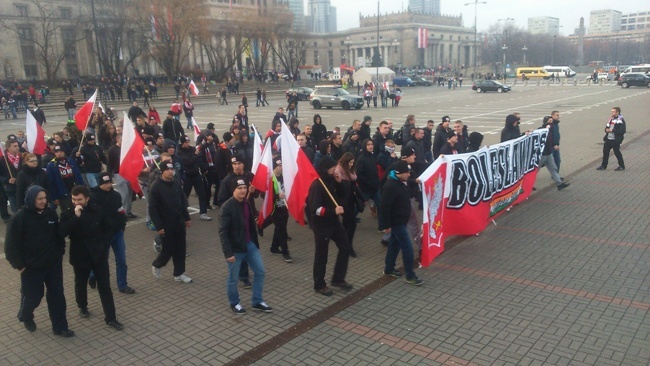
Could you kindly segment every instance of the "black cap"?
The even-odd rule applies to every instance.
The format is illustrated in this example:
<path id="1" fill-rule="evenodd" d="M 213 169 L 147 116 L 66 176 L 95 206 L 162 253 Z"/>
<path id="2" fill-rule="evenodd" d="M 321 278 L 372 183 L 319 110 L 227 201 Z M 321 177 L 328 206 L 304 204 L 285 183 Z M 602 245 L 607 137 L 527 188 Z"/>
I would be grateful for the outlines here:
<path id="1" fill-rule="evenodd" d="M 235 155 L 231 157 L 231 164 L 240 163 L 244 164 L 243 163 L 243 160 L 237 155 Z"/>
<path id="2" fill-rule="evenodd" d="M 282 161 L 281 158 L 278 158 L 273 160 L 273 168 L 274 170 L 277 166 L 281 166 L 282 165 Z"/>
<path id="3" fill-rule="evenodd" d="M 168 110 L 167 114 L 170 115 L 174 115 L 174 112 L 172 110 Z"/>
<path id="4" fill-rule="evenodd" d="M 17 136 L 14 134 L 10 134 L 7 136 L 7 140 L 17 140 Z"/>
<path id="5" fill-rule="evenodd" d="M 90 141 L 91 140 L 95 140 L 95 135 L 92 133 L 86 133 L 86 137 L 85 135 L 86 140 Z"/>
<path id="6" fill-rule="evenodd" d="M 156 139 L 160 138 L 164 138 L 164 134 L 162 133 L 157 133 L 156 135 Z"/>
<path id="7" fill-rule="evenodd" d="M 235 189 L 240 186 L 248 186 L 248 182 L 242 177 L 238 178 L 231 181 L 230 186 L 232 192 L 234 192 Z"/>
<path id="8" fill-rule="evenodd" d="M 160 164 L 160 169 L 161 171 L 170 170 L 174 170 L 174 164 L 171 162 L 165 162 L 167 163 Z"/>
<path id="9" fill-rule="evenodd" d="M 99 185 L 101 185 L 105 183 L 112 183 L 112 179 L 109 173 L 107 172 L 101 172 L 98 177 Z"/>
<path id="10" fill-rule="evenodd" d="M 148 145 L 154 145 L 155 141 L 152 137 L 148 137 L 144 139 L 145 144 Z"/>
<path id="11" fill-rule="evenodd" d="M 233 134 L 229 132 L 225 132 L 223 135 L 223 141 L 226 142 L 231 141 L 233 138 Z"/>
<path id="12" fill-rule="evenodd" d="M 372 117 L 368 115 L 364 116 L 363 122 L 370 121 L 368 120 L 372 121 Z"/>
<path id="13" fill-rule="evenodd" d="M 186 142 L 190 142 L 190 137 L 186 135 L 183 135 L 180 140 L 181 144 Z"/>
<path id="14" fill-rule="evenodd" d="M 442 122 L 450 122 L 450 117 L 448 116 L 443 116 L 442 118 Z"/>
<path id="15" fill-rule="evenodd" d="M 395 165 L 395 169 L 396 174 L 400 174 L 410 172 L 410 166 L 404 161 L 399 160 Z"/>
<path id="16" fill-rule="evenodd" d="M 404 146 L 405 147 L 402 147 L 400 155 L 401 155 L 401 158 L 405 158 L 415 154 L 415 152 L 413 148 Z"/>
<path id="17" fill-rule="evenodd" d="M 63 151 L 63 149 L 61 145 L 60 144 L 56 144 L 53 149 L 54 152 Z"/>
<path id="18" fill-rule="evenodd" d="M 214 123 L 208 123 L 206 128 L 209 130 L 214 130 L 215 128 L 215 127 Z"/>

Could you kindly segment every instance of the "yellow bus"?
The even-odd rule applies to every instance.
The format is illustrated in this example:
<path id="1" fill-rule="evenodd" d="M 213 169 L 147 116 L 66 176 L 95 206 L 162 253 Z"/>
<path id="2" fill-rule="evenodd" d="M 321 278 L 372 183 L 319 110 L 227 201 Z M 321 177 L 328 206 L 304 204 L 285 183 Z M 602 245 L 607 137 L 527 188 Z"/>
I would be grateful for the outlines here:
<path id="1" fill-rule="evenodd" d="M 549 73 L 545 69 L 541 67 L 521 67 L 516 69 L 516 77 L 523 80 L 534 79 L 538 79 L 540 78 L 545 79 L 549 79 L 550 77 Z"/>

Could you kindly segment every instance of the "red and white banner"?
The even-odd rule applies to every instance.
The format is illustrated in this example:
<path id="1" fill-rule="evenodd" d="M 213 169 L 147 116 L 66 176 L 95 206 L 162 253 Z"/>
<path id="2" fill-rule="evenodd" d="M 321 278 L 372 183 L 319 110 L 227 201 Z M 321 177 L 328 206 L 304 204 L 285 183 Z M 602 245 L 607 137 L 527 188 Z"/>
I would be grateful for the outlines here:
<path id="1" fill-rule="evenodd" d="M 548 135 L 547 129 L 539 129 L 524 137 L 481 149 L 477 152 L 457 155 L 447 155 L 439 158 L 419 177 L 423 196 L 423 208 L 422 265 L 426 267 L 436 257 L 444 251 L 444 242 L 447 237 L 454 235 L 474 235 L 485 229 L 488 223 L 510 207 L 526 199 L 532 191 L 539 168 L 538 164 Z"/>
<path id="2" fill-rule="evenodd" d="M 253 171 L 254 177 L 251 184 L 257 191 L 265 192 L 263 203 L 258 215 L 258 226 L 262 227 L 263 222 L 272 214 L 275 201 L 273 185 L 273 164 L 272 149 L 269 138 L 267 140 L 262 156 L 257 168 Z"/>
<path id="3" fill-rule="evenodd" d="M 138 180 L 138 176 L 141 172 L 145 164 L 144 159 L 142 154 L 144 146 L 144 143 L 139 134 L 135 130 L 126 112 L 123 112 L 124 120 L 123 133 L 120 154 L 120 158 L 119 175 L 121 176 L 130 183 L 132 188 L 135 193 L 142 193 L 142 191 Z"/>
<path id="4" fill-rule="evenodd" d="M 197 86 L 196 85 L 193 80 L 191 80 L 189 85 L 189 89 L 192 95 L 197 96 L 199 95 L 199 90 Z"/>
<path id="5" fill-rule="evenodd" d="M 39 155 L 43 155 L 46 147 L 45 136 L 45 132 L 41 126 L 37 122 L 30 111 L 27 109 L 26 122 L 26 135 L 27 151 L 34 154 Z"/>
<path id="6" fill-rule="evenodd" d="M 194 117 L 191 118 L 194 132 L 194 141 L 196 144 L 196 142 L 201 131 Z"/>
<path id="7" fill-rule="evenodd" d="M 251 129 L 254 134 L 254 141 L 253 156 L 252 167 L 251 171 L 256 172 L 261 159 L 264 148 L 264 144 L 263 144 L 260 136 L 255 126 L 251 124 Z"/>
<path id="8" fill-rule="evenodd" d="M 304 226 L 304 209 L 310 185 L 318 176 L 313 166 L 299 146 L 286 124 L 285 121 L 281 120 L 282 129 L 279 143 L 282 158 L 284 191 L 289 212 L 296 221 Z"/>
<path id="9" fill-rule="evenodd" d="M 423 49 L 428 47 L 428 29 L 424 28 L 418 28 L 418 49 Z"/>
<path id="10" fill-rule="evenodd" d="M 91 97 L 77 112 L 74 117 L 76 126 L 79 131 L 85 131 L 91 115 L 93 111 L 98 89 L 95 89 L 95 91 Z"/>

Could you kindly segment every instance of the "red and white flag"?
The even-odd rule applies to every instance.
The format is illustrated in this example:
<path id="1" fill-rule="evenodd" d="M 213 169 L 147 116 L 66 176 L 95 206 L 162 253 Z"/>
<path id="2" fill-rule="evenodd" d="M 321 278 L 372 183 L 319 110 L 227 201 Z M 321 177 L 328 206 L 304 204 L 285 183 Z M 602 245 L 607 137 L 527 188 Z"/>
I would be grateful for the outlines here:
<path id="1" fill-rule="evenodd" d="M 263 203 L 260 210 L 257 223 L 261 227 L 264 221 L 272 214 L 274 207 L 275 195 L 273 177 L 273 166 L 272 147 L 268 139 L 263 152 L 261 160 L 258 165 L 257 169 L 253 171 L 254 177 L 251 185 L 257 190 L 265 193 Z"/>
<path id="2" fill-rule="evenodd" d="M 421 183 L 423 203 L 422 244 L 421 265 L 427 268 L 431 262 L 444 251 L 444 239 L 445 233 L 443 229 L 444 197 L 445 189 L 447 182 L 447 161 L 443 158 L 439 158 L 434 161 L 422 174 L 419 178 Z"/>
<path id="3" fill-rule="evenodd" d="M 192 95 L 197 96 L 199 95 L 199 90 L 197 86 L 196 85 L 193 80 L 191 80 L 189 86 L 190 91 Z"/>
<path id="4" fill-rule="evenodd" d="M 34 154 L 39 155 L 43 155 L 46 147 L 45 136 L 45 132 L 29 110 L 27 110 L 26 123 L 26 135 L 27 151 Z"/>
<path id="5" fill-rule="evenodd" d="M 191 118 L 194 132 L 194 141 L 196 144 L 196 142 L 201 131 L 194 117 Z"/>
<path id="6" fill-rule="evenodd" d="M 428 29 L 424 28 L 418 28 L 418 49 L 422 49 L 427 48 L 428 44 Z"/>
<path id="7" fill-rule="evenodd" d="M 254 138 L 253 159 L 251 172 L 255 172 L 256 171 L 262 157 L 264 146 L 262 142 L 261 138 L 255 126 L 251 124 L 251 128 L 254 134 Z"/>
<path id="8" fill-rule="evenodd" d="M 79 131 L 85 131 L 87 127 L 90 117 L 94 108 L 96 98 L 98 89 L 95 89 L 95 91 L 91 97 L 79 110 L 74 117 L 76 125 Z"/>
<path id="9" fill-rule="evenodd" d="M 138 180 L 138 176 L 142 170 L 145 164 L 142 152 L 144 147 L 144 143 L 140 136 L 135 130 L 126 112 L 123 112 L 125 124 L 123 127 L 122 143 L 121 147 L 120 158 L 119 174 L 130 183 L 132 188 L 135 193 L 142 193 L 142 191 Z"/>
<path id="10" fill-rule="evenodd" d="M 283 120 L 281 124 L 282 127 L 280 145 L 280 149 L 282 157 L 284 191 L 289 212 L 297 222 L 304 226 L 304 208 L 306 204 L 306 200 L 311 183 L 319 177 L 313 166 L 299 146 L 286 124 Z"/>

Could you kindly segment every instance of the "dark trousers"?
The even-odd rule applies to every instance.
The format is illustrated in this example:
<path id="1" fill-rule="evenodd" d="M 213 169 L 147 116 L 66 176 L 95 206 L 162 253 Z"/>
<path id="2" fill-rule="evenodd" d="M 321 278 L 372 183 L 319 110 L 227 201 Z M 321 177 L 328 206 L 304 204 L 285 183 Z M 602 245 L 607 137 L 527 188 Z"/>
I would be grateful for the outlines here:
<path id="1" fill-rule="evenodd" d="M 604 143 L 603 152 L 603 157 L 601 165 L 604 167 L 607 167 L 609 159 L 610 152 L 613 148 L 619 166 L 625 168 L 623 157 L 620 151 L 620 143 L 614 140 L 605 139 Z"/>
<path id="2" fill-rule="evenodd" d="M 289 254 L 288 246 L 287 241 L 288 237 L 287 226 L 289 215 L 287 207 L 276 207 L 273 216 L 273 223 L 275 227 L 272 241 L 270 251 L 275 252 L 281 250 L 282 254 Z"/>
<path id="3" fill-rule="evenodd" d="M 205 176 L 205 181 L 206 203 L 210 201 L 212 197 L 212 206 L 218 206 L 216 204 L 220 183 L 217 172 L 215 171 L 208 171 Z M 215 187 L 214 196 L 212 194 L 212 189 L 213 185 Z"/>
<path id="4" fill-rule="evenodd" d="M 356 218 L 357 214 L 356 205 L 354 204 L 349 204 L 344 207 L 344 213 L 342 216 L 342 224 L 346 231 L 351 251 L 353 247 L 353 240 L 357 225 Z"/>
<path id="5" fill-rule="evenodd" d="M 87 284 L 91 270 L 94 274 L 103 310 L 105 315 L 104 319 L 107 324 L 112 321 L 116 320 L 116 313 L 113 296 L 110 285 L 110 278 L 108 261 L 108 257 L 104 257 L 96 263 L 90 260 L 90 266 L 73 266 L 75 278 L 75 300 L 79 308 L 88 308 L 87 293 Z"/>
<path id="6" fill-rule="evenodd" d="M 312 223 L 315 240 L 315 254 L 313 271 L 314 285 L 314 289 L 318 290 L 326 287 L 325 276 L 328 257 L 329 241 L 333 240 L 338 248 L 338 253 L 332 278 L 332 283 L 337 283 L 344 282 L 347 271 L 350 252 L 351 248 L 348 239 L 347 234 L 341 223 L 327 227 L 318 227 Z"/>
<path id="7" fill-rule="evenodd" d="M 5 193 L 4 189 L 1 184 L 0 187 L 0 216 L 4 219 L 9 219 L 11 216 L 8 211 L 8 207 L 7 203 L 8 199 Z"/>
<path id="8" fill-rule="evenodd" d="M 162 268 L 172 259 L 174 267 L 173 274 L 175 276 L 179 276 L 185 272 L 186 246 L 186 228 L 184 225 L 172 230 L 165 228 L 165 235 L 161 235 L 162 243 L 162 249 L 155 260 L 153 261 L 152 265 L 157 268 Z"/>
<path id="9" fill-rule="evenodd" d="M 34 316 L 34 310 L 39 306 L 44 294 L 44 284 L 47 289 L 46 298 L 48 309 L 53 331 L 58 333 L 69 329 L 66 314 L 66 302 L 64 294 L 62 267 L 62 258 L 60 258 L 48 268 L 36 269 L 26 268 L 21 274 L 21 302 L 18 314 L 18 318 L 21 322 L 33 320 Z"/>
<path id="10" fill-rule="evenodd" d="M 189 197 L 193 187 L 198 197 L 199 203 L 200 214 L 204 214 L 207 213 L 207 202 L 208 202 L 205 191 L 205 183 L 201 174 L 194 175 L 186 175 L 183 184 L 183 189 L 186 196 Z"/>

